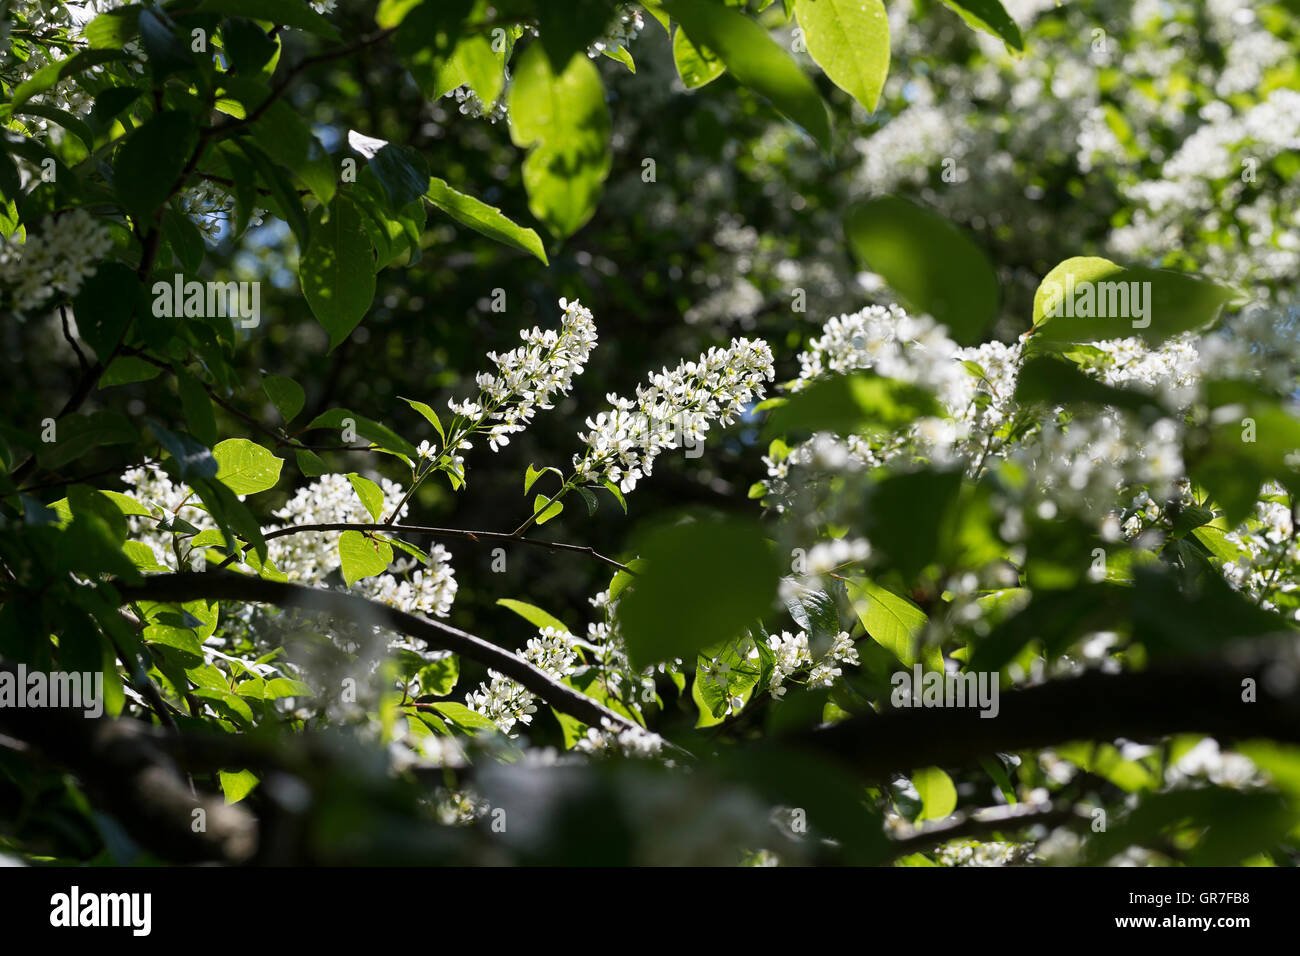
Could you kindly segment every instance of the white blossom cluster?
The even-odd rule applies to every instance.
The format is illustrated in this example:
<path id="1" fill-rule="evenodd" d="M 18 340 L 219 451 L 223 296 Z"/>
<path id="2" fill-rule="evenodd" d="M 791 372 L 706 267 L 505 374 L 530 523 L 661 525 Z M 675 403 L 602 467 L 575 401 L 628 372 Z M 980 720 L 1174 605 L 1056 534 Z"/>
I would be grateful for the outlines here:
<path id="1" fill-rule="evenodd" d="M 486 717 L 494 723 L 502 733 L 510 735 L 517 725 L 528 726 L 537 710 L 536 695 L 517 682 L 494 671 L 489 671 L 489 681 L 466 695 L 466 704 L 470 709 Z M 552 627 L 541 628 L 537 637 L 530 638 L 520 657 L 558 680 L 573 673 L 578 656 L 577 644 L 572 634 Z"/>
<path id="2" fill-rule="evenodd" d="M 574 750 L 589 755 L 616 753 L 624 757 L 646 759 L 658 757 L 663 753 L 664 739 L 657 734 L 640 727 L 619 727 L 607 718 L 603 718 L 601 729 L 591 727 L 574 745 Z"/>
<path id="3" fill-rule="evenodd" d="M 575 479 L 586 483 L 615 482 L 624 493 L 634 489 L 639 479 L 651 474 L 654 459 L 664 450 L 702 441 L 713 422 L 728 426 L 745 408 L 749 402 L 763 397 L 765 383 L 774 379 L 773 358 L 766 341 L 737 338 L 725 349 L 711 348 L 696 361 L 682 361 L 675 370 L 651 374 L 648 386 L 637 386 L 635 399 L 622 398 L 611 392 L 607 397 L 613 408 L 587 420 L 588 432 L 578 434 L 587 447 L 582 456 L 574 455 Z"/>
<path id="4" fill-rule="evenodd" d="M 1113 233 L 1109 242 L 1115 253 L 1140 262 L 1180 250 L 1196 257 L 1203 272 L 1230 281 L 1266 280 L 1287 282 L 1300 268 L 1300 189 L 1293 176 L 1272 177 L 1268 165 L 1283 153 L 1293 156 L 1300 145 L 1300 92 L 1278 88 L 1262 101 L 1240 111 L 1224 101 L 1211 102 L 1199 110 L 1203 123 L 1161 167 L 1159 178 L 1144 178 L 1122 187 L 1133 211 L 1131 220 Z M 1223 242 L 1219 233 L 1228 233 L 1238 241 Z"/>
<path id="5" fill-rule="evenodd" d="M 484 118 L 493 125 L 507 116 L 507 107 L 505 97 L 500 95 L 494 103 L 488 105 L 469 85 L 460 85 L 445 95 L 453 97 L 461 114 L 473 118 Z"/>
<path id="6" fill-rule="evenodd" d="M 775 659 L 768 689 L 774 698 L 780 699 L 786 692 L 785 682 L 794 674 L 811 664 L 812 660 L 808 644 L 807 634 L 802 630 L 793 635 L 784 631 L 768 637 L 768 644 L 774 654 Z"/>
<path id="7" fill-rule="evenodd" d="M 859 658 L 855 643 L 849 633 L 843 631 L 836 635 L 827 651 L 815 660 L 805 631 L 800 630 L 793 635 L 786 631 L 768 636 L 767 643 L 775 658 L 767 689 L 778 700 L 785 696 L 788 689 L 786 685 L 797 673 L 807 670 L 807 685 L 816 688 L 827 688 L 833 685 L 836 678 L 842 675 L 842 665 L 858 665 Z M 754 651 L 750 657 L 757 658 L 758 652 Z"/>
<path id="8" fill-rule="evenodd" d="M 1274 610 L 1278 597 L 1298 589 L 1294 573 L 1277 574 L 1280 567 L 1293 569 L 1300 565 L 1300 540 L 1296 535 L 1292 510 L 1286 503 L 1285 490 L 1271 481 L 1264 486 L 1260 500 L 1255 503 L 1255 518 L 1225 535 L 1226 542 L 1238 549 L 1236 560 L 1224 561 L 1222 568 L 1225 579 L 1234 587 L 1255 598 L 1262 607 Z M 1292 616 L 1299 621 L 1295 611 Z"/>
<path id="9" fill-rule="evenodd" d="M 209 243 L 218 241 L 235 217 L 236 199 L 219 185 L 209 181 L 183 189 L 176 197 L 177 206 L 194 222 Z M 249 212 L 249 226 L 262 226 L 266 210 L 256 207 Z"/>
<path id="10" fill-rule="evenodd" d="M 395 563 L 392 571 L 355 581 L 350 590 L 365 597 L 410 613 L 420 613 L 443 617 L 449 614 L 458 587 L 446 548 L 435 544 L 428 552 L 429 561 L 412 572 L 408 562 Z M 361 501 L 346 475 L 332 474 L 324 476 L 297 490 L 292 498 L 274 514 L 288 527 L 313 524 L 373 524 L 373 517 Z M 341 567 L 338 548 L 341 532 L 307 532 L 271 539 L 268 543 L 268 558 L 293 581 L 323 587 Z M 384 496 L 384 514 L 393 514 L 403 497 L 403 487 L 382 477 L 378 483 Z M 406 644 L 398 634 L 388 634 L 390 643 Z M 395 520 L 399 522 L 408 509 L 403 505 Z"/>
<path id="11" fill-rule="evenodd" d="M 593 672 L 603 697 L 619 701 L 633 713 L 657 701 L 654 676 L 657 672 L 680 674 L 683 662 L 679 660 L 635 670 L 629 664 L 626 645 L 616 627 L 614 613 L 617 601 L 611 601 L 609 590 L 594 595 L 589 602 L 605 619 L 589 623 L 585 639 L 551 627 L 543 628 L 528 642 L 520 656 L 559 680 Z M 502 733 L 509 735 L 520 725 L 528 726 L 537 710 L 535 695 L 513 680 L 489 670 L 489 680 L 467 695 L 466 706 L 490 719 Z M 664 742 L 655 734 L 641 729 L 613 727 L 607 723 L 598 728 L 590 726 L 574 744 L 573 750 L 589 755 L 619 753 L 625 756 L 658 757 Z"/>
<path id="12" fill-rule="evenodd" d="M 535 328 L 519 332 L 524 345 L 504 354 L 488 353 L 488 357 L 497 367 L 496 373 L 480 372 L 476 378 L 480 393 L 475 400 L 449 400 L 448 405 L 454 413 L 471 423 L 460 434 L 486 430 L 490 447 L 495 451 L 509 443 L 509 436 L 524 430 L 538 409 L 550 409 L 557 395 L 568 394 L 575 376 L 581 374 L 598 337 L 591 313 L 578 302 L 560 299 L 559 304 L 563 314 L 559 331 Z M 467 441 L 461 441 L 459 449 L 471 447 Z"/>
<path id="13" fill-rule="evenodd" d="M 0 238 L 0 302 L 8 292 L 10 310 L 20 316 L 38 311 L 56 297 L 72 297 L 78 293 L 86 279 L 94 274 L 99 263 L 112 247 L 111 235 L 107 227 L 83 209 L 76 209 L 46 220 L 41 232 L 28 234 L 24 243 Z"/>
<path id="14" fill-rule="evenodd" d="M 594 58 L 603 54 L 609 54 L 620 49 L 626 49 L 639 35 L 645 25 L 643 15 L 638 8 L 630 4 L 623 4 L 617 11 L 615 20 L 604 35 L 588 46 L 588 56 Z"/>
<path id="15" fill-rule="evenodd" d="M 801 372 L 789 389 L 797 393 L 815 381 L 831 375 L 868 370 L 887 378 L 927 388 L 940 401 L 944 414 L 920 417 L 903 430 L 883 437 L 819 433 L 799 445 L 762 458 L 769 472 L 766 487 L 773 506 L 784 510 L 799 491 L 792 478 L 792 470 L 838 473 L 920 458 L 939 464 L 966 458 L 983 461 L 980 449 L 987 447 L 995 433 L 1007 423 L 1015 407 L 1012 398 L 1022 352 L 1021 344 L 990 343 L 962 349 L 929 316 L 913 317 L 896 305 L 866 307 L 855 313 L 830 318 L 799 358 Z"/>
<path id="16" fill-rule="evenodd" d="M 122 475 L 122 481 L 156 517 L 152 520 L 131 516 L 129 525 L 133 538 L 150 546 L 159 565 L 174 570 L 182 569 L 182 556 L 189 558 L 187 540 L 157 526 L 160 519 L 179 518 L 201 532 L 218 527 L 191 488 L 176 482 L 157 464 L 130 469 Z M 445 617 L 449 614 L 458 588 L 447 548 L 436 544 L 429 550 L 427 563 L 412 570 L 413 561 L 396 561 L 389 571 L 354 582 L 349 591 L 405 612 Z M 286 527 L 320 524 L 369 524 L 373 520 L 345 475 L 333 474 L 322 477 L 301 488 L 275 515 Z M 317 587 L 333 587 L 341 565 L 337 544 L 342 532 L 314 531 L 272 538 L 268 542 L 268 562 L 292 581 Z M 408 641 L 398 633 L 385 630 L 345 628 L 342 623 L 331 619 L 322 631 L 335 635 L 343 645 L 360 644 L 365 631 L 378 633 L 391 649 L 402 647 L 431 658 L 438 655 Z M 395 509 L 402 497 L 402 487 L 383 478 L 380 483 L 388 513 Z M 263 532 L 277 531 L 277 526 L 267 526 Z"/>
<path id="17" fill-rule="evenodd" d="M 78 40 L 85 26 L 98 15 L 126 5 L 130 0 L 68 0 L 62 3 L 51 0 L 13 0 L 7 5 L 9 17 L 0 20 L 0 72 L 14 88 L 54 60 L 60 60 L 75 53 L 76 49 L 47 54 L 45 45 L 25 42 L 25 57 L 14 55 L 9 16 L 26 21 L 28 35 L 51 39 L 62 37 Z M 87 115 L 95 100 L 72 77 L 60 81 L 32 98 L 32 102 L 82 116 Z M 30 133 L 63 135 L 63 127 L 42 117 L 26 114 L 20 122 Z M 123 49 L 137 59 L 132 68 L 143 72 L 143 50 L 138 38 L 128 42 Z M 104 66 L 93 66 L 90 71 L 93 76 L 103 72 Z M 57 42 L 49 48 L 59 50 Z"/>

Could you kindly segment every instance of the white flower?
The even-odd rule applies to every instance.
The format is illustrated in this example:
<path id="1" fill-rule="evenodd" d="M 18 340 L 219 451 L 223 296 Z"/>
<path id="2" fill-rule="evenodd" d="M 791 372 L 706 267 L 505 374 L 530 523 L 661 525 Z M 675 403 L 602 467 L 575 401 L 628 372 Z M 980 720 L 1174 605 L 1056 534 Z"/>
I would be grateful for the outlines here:
<path id="1" fill-rule="evenodd" d="M 640 478 L 651 473 L 654 458 L 664 450 L 701 441 L 713 422 L 727 426 L 751 401 L 764 395 L 764 384 L 774 378 L 772 353 L 764 341 L 736 338 L 727 349 L 712 348 L 695 362 L 683 361 L 675 370 L 651 374 L 648 386 L 637 386 L 635 401 L 610 393 L 611 410 L 586 420 L 589 431 L 578 436 L 588 447 L 582 456 L 574 455 L 575 480 L 594 484 L 608 479 L 625 492 L 632 491 Z"/>
<path id="2" fill-rule="evenodd" d="M 469 423 L 459 434 L 464 435 L 481 430 L 487 433 L 489 446 L 495 451 L 507 444 L 511 434 L 523 431 L 538 409 L 552 409 L 555 396 L 569 393 L 575 376 L 581 374 L 598 338 L 591 313 L 578 302 L 559 299 L 563 314 L 559 331 L 536 328 L 519 333 L 526 344 L 504 354 L 487 353 L 497 368 L 497 373 L 479 373 L 476 380 L 480 391 L 476 400 L 448 401 L 450 409 Z M 468 443 L 461 441 L 457 450 L 470 447 Z"/>
<path id="3" fill-rule="evenodd" d="M 57 292 L 71 298 L 79 292 L 85 280 L 95 274 L 99 262 L 113 248 L 109 228 L 83 209 L 76 209 L 56 217 L 46 219 L 40 232 L 28 234 L 25 242 L 0 239 L 0 304 L 4 300 L 6 286 L 10 294 L 10 308 L 19 316 L 40 310 Z"/>

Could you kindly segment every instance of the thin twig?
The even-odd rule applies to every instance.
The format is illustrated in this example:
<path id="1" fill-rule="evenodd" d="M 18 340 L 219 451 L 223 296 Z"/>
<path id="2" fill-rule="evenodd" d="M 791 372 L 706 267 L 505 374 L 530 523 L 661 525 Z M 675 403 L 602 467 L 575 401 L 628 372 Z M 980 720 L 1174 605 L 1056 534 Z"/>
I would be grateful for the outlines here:
<path id="1" fill-rule="evenodd" d="M 523 537 L 497 532 L 480 531 L 401 524 L 324 523 L 295 525 L 264 533 L 264 539 L 269 540 L 299 533 L 356 531 L 365 532 L 398 532 L 468 540 L 476 543 L 495 542 L 514 544 L 524 544 L 548 549 L 583 553 L 607 565 L 634 575 L 636 571 L 626 565 L 600 553 L 589 546 L 578 545 Z M 236 557 L 232 555 L 216 568 L 225 569 Z M 252 546 L 245 543 L 240 549 L 241 554 Z"/>

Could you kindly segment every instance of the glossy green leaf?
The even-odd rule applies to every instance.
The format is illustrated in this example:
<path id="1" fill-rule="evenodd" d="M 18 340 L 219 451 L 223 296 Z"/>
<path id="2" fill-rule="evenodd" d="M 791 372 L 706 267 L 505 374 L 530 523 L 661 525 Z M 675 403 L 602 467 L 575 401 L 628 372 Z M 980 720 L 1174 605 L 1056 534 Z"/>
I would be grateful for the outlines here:
<path id="1" fill-rule="evenodd" d="M 584 225 L 593 215 L 610 167 L 610 120 L 598 71 L 584 53 L 575 53 L 562 72 L 556 73 L 540 44 L 531 44 L 519 59 L 508 97 L 510 130 L 513 143 L 529 150 L 523 166 L 523 177 L 531 211 L 556 237 L 568 237 Z"/>
<path id="2" fill-rule="evenodd" d="M 443 181 L 435 177 L 428 180 L 428 188 L 424 196 L 431 204 L 463 225 L 493 240 L 528 253 L 545 264 L 549 264 L 541 239 L 533 229 L 520 226 L 501 213 L 497 208 L 486 204 L 473 197 L 451 188 Z"/>
<path id="3" fill-rule="evenodd" d="M 735 79 L 769 101 L 777 110 L 802 128 L 825 150 L 830 150 L 830 120 L 825 106 L 811 81 L 794 61 L 758 23 L 741 13 L 706 0 L 664 0 L 663 6 L 686 32 L 694 46 L 707 48 L 721 60 Z"/>
<path id="4" fill-rule="evenodd" d="M 642 535 L 637 550 L 646 565 L 620 597 L 618 617 L 634 667 L 677 657 L 688 658 L 701 648 L 740 636 L 754 620 L 767 614 L 776 595 L 780 566 L 756 521 L 712 518 L 656 528 Z"/>
<path id="5" fill-rule="evenodd" d="M 358 580 L 378 575 L 384 572 L 393 561 L 393 547 L 386 541 L 366 533 L 348 530 L 341 533 L 337 549 L 345 582 L 350 586 Z"/>
<path id="6" fill-rule="evenodd" d="M 795 11 L 803 31 L 808 52 L 833 82 L 852 96 L 868 111 L 874 112 L 887 75 L 890 59 L 889 20 L 882 0 L 796 0 Z"/>
<path id="7" fill-rule="evenodd" d="M 844 228 L 852 251 L 863 266 L 879 274 L 914 310 L 929 313 L 961 344 L 974 344 L 982 340 L 998 312 L 1000 293 L 996 274 L 986 254 L 968 234 L 934 212 L 903 199 L 889 196 L 861 202 L 849 211 Z"/>
<path id="8" fill-rule="evenodd" d="M 330 205 L 328 220 L 315 224 L 311 231 L 311 239 L 300 265 L 301 288 L 312 312 L 329 334 L 331 349 L 337 347 L 359 323 L 372 304 L 376 286 L 370 240 L 361 224 L 361 216 L 355 204 L 340 194 Z"/>

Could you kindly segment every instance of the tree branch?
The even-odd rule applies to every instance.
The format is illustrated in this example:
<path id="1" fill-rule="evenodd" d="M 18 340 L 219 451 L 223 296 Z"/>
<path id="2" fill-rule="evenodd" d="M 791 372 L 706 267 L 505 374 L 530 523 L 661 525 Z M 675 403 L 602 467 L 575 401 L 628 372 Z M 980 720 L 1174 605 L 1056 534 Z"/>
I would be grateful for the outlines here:
<path id="1" fill-rule="evenodd" d="M 1086 824 L 1089 818 L 1076 810 L 1070 803 L 1055 804 L 1048 803 L 1023 803 L 958 813 L 944 820 L 937 820 L 911 829 L 895 838 L 892 848 L 895 857 L 930 849 L 956 839 L 983 840 L 999 835 L 1038 826 L 1053 828 L 1068 823 Z"/>
<path id="2" fill-rule="evenodd" d="M 220 794 L 195 794 L 168 751 L 170 744 L 158 731 L 141 721 L 87 717 L 81 709 L 2 707 L 0 711 L 0 730 L 36 749 L 47 758 L 74 771 L 102 807 L 119 820 L 137 843 L 166 859 L 182 862 L 216 861 L 241 862 L 250 858 L 257 848 L 257 822 L 244 806 L 227 805 Z M 17 680 L 16 666 L 0 662 L 0 670 Z M 198 809 L 202 811 L 203 828 L 194 829 Z"/>
<path id="3" fill-rule="evenodd" d="M 395 28 L 387 28 L 359 39 L 351 44 L 322 52 L 305 58 L 293 66 L 272 88 L 268 96 L 243 118 L 233 118 L 219 125 L 210 128 L 210 136 L 219 137 L 227 135 L 254 123 L 263 116 L 273 103 L 285 94 L 289 86 L 304 72 L 314 66 L 349 56 L 383 41 L 395 32 Z"/>
<path id="4" fill-rule="evenodd" d="M 202 598 L 260 603 L 319 611 L 389 628 L 419 639 L 431 648 L 451 651 L 489 667 L 522 685 L 554 708 L 598 729 L 606 719 L 623 730 L 640 726 L 559 681 L 509 651 L 452 626 L 415 615 L 351 594 L 221 572 L 164 574 L 146 577 L 141 585 L 116 585 L 124 603 L 140 599 L 170 602 L 180 602 Z"/>
<path id="5" fill-rule="evenodd" d="M 984 719 L 976 708 L 935 707 L 887 708 L 881 713 L 860 716 L 832 725 L 802 732 L 785 740 L 837 757 L 856 773 L 869 780 L 887 779 L 891 774 L 926 766 L 965 766 L 981 755 L 1035 749 L 1072 741 L 1155 738 L 1178 733 L 1203 733 L 1225 742 L 1263 738 L 1300 744 L 1300 690 L 1294 653 L 1288 643 L 1239 645 L 1220 657 L 1159 662 L 1143 672 L 1093 673 L 1000 694 L 998 716 Z M 1254 680 L 1255 701 L 1243 701 L 1243 680 Z"/>

